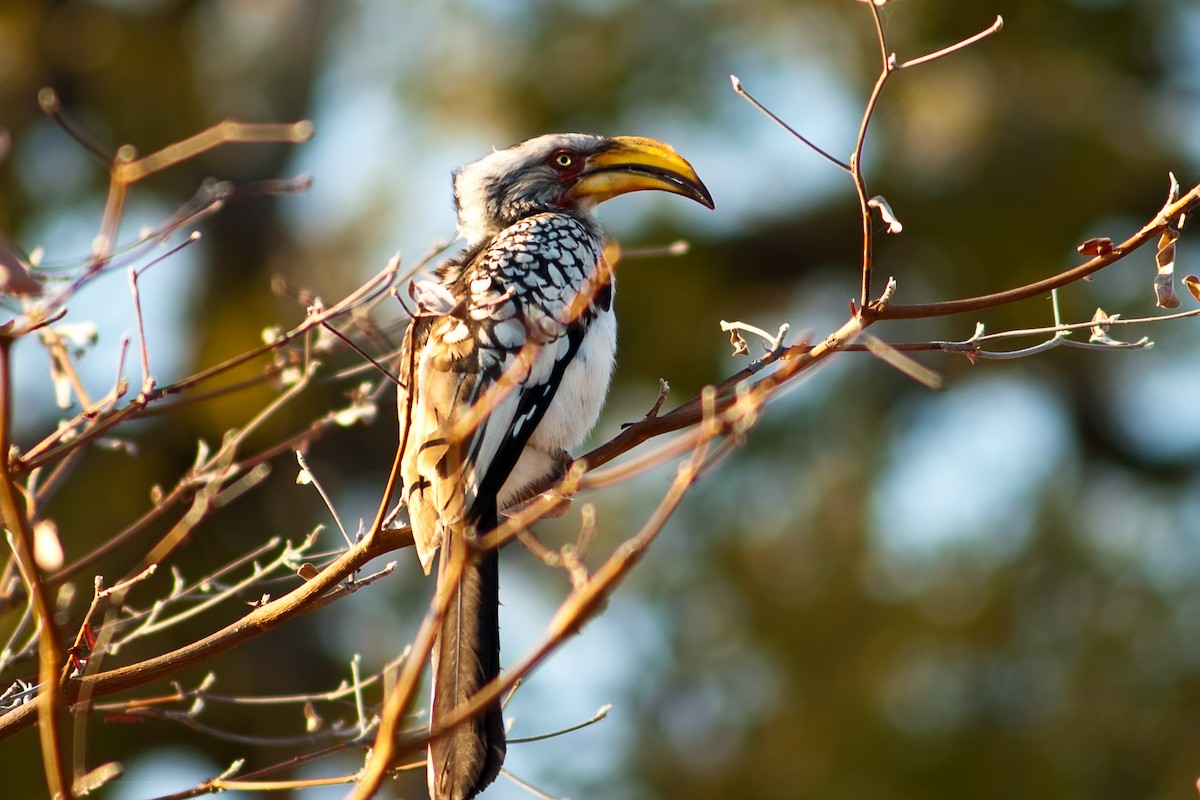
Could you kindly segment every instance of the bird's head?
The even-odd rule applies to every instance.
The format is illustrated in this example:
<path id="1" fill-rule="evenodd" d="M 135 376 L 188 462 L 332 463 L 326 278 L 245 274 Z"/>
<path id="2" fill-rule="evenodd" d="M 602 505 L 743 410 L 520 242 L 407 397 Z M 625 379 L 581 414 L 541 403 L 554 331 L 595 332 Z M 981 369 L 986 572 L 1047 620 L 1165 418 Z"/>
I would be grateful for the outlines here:
<path id="1" fill-rule="evenodd" d="M 664 142 L 642 137 L 607 137 L 575 133 L 543 135 L 491 154 L 456 171 L 454 187 L 460 234 L 470 242 L 482 241 L 526 216 L 544 211 L 569 210 L 587 213 L 598 203 L 624 193 L 642 190 L 658 190 L 683 195 L 713 209 L 712 197 L 689 163 Z"/>

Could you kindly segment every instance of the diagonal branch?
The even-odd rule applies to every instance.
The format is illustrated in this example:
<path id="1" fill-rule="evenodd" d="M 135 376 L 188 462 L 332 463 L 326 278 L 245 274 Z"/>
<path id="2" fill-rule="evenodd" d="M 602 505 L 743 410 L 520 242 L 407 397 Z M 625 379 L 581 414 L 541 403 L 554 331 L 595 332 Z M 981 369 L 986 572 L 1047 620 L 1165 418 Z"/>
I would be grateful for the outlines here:
<path id="1" fill-rule="evenodd" d="M 1180 217 L 1196 211 L 1200 206 L 1200 183 L 1176 201 L 1167 205 L 1148 223 L 1125 241 L 1112 247 L 1111 251 L 1098 255 L 1081 265 L 1066 271 L 1023 286 L 977 297 L 923 304 L 891 304 L 877 311 L 874 317 L 878 320 L 911 319 L 924 318 L 971 312 L 997 307 L 1038 296 L 1078 281 L 1115 263 L 1157 237 Z"/>

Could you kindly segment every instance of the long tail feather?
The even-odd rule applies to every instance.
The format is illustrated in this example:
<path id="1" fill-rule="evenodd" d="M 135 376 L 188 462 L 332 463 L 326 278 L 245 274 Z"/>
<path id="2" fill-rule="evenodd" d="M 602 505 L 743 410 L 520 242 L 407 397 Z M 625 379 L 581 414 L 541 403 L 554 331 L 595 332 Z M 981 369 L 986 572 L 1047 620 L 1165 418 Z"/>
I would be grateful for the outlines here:
<path id="1" fill-rule="evenodd" d="M 434 655 L 433 699 L 431 721 L 435 725 L 499 674 L 498 583 L 498 558 L 496 550 L 483 553 L 469 553 L 458 588 L 452 597 L 440 627 Z M 496 778 L 503 762 L 506 750 L 503 713 L 497 700 L 482 712 L 431 744 L 429 755 L 430 795 L 435 800 L 467 800 L 474 797 Z M 439 582 L 454 555 L 450 548 L 471 546 L 460 537 L 451 535 L 442 545 Z M 495 526 L 495 513 L 477 525 L 478 530 L 487 531 Z"/>

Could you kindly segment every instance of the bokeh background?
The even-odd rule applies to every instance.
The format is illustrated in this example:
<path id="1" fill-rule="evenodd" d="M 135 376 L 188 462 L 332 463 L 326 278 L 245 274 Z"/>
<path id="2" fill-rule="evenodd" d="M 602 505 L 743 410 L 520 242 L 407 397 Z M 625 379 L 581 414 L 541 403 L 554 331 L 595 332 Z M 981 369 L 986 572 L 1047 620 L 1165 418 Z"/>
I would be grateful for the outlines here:
<path id="1" fill-rule="evenodd" d="M 1200 351 L 1195 320 L 1114 332 L 1156 340 L 1153 350 L 1101 353 L 1065 349 L 1018 361 L 970 363 L 958 356 L 921 356 L 947 383 L 933 393 L 865 354 L 845 355 L 776 402 L 742 449 L 702 481 L 609 609 L 523 686 L 509 709 L 518 736 L 574 725 L 611 702 L 608 720 L 566 737 L 510 748 L 509 768 L 555 796 L 598 798 L 1193 798 L 1200 767 Z M 225 147 L 135 187 L 124 235 L 163 219 L 209 175 L 238 182 L 311 173 L 310 193 L 241 201 L 201 225 L 205 239 L 147 273 L 142 286 L 154 372 L 165 382 L 253 346 L 265 326 L 294 323 L 304 310 L 271 290 L 272 275 L 332 301 L 401 251 L 409 262 L 453 234 L 450 169 L 527 136 L 560 129 L 665 138 L 692 161 L 718 200 L 715 214 L 672 197 L 630 196 L 604 207 L 602 217 L 627 249 L 689 239 L 688 255 L 624 261 L 618 302 L 623 342 L 616 385 L 596 441 L 645 412 L 666 377 L 677 401 L 740 368 L 717 324 L 726 318 L 820 335 L 842 320 L 858 285 L 858 206 L 847 178 L 759 115 L 729 89 L 729 73 L 823 148 L 847 156 L 879 60 L 867 6 L 847 0 L 447 0 L 311 0 L 9 0 L 0 7 L 0 117 L 11 146 L 0 168 L 0 230 L 49 265 L 80 261 L 98 230 L 107 173 L 36 107 L 38 87 L 54 86 L 70 113 L 104 142 L 149 152 L 224 118 L 315 121 L 308 145 Z M 892 49 L 910 58 L 985 28 L 1002 13 L 1003 33 L 952 58 L 896 76 L 884 96 L 867 149 L 871 189 L 889 198 L 906 232 L 878 239 L 878 274 L 897 277 L 899 302 L 945 299 L 1011 287 L 1079 263 L 1073 246 L 1089 236 L 1126 237 L 1162 206 L 1172 169 L 1187 187 L 1200 178 L 1200 7 L 1192 0 L 899 0 L 882 9 Z M 189 686 L 212 669 L 224 694 L 322 691 L 347 678 L 354 653 L 372 671 L 396 655 L 414 629 L 430 586 L 406 552 L 393 577 L 180 677 Z M 216 441 L 270 398 L 262 388 L 128 428 L 139 452 L 92 452 L 51 506 L 70 559 L 147 509 L 151 484 L 171 485 L 193 460 L 198 437 Z M 285 758 L 286 750 L 211 738 L 167 722 L 92 721 L 88 758 L 122 760 L 127 773 L 102 796 L 130 800 L 187 788 L 245 755 L 253 768 Z M 196 578 L 277 533 L 297 539 L 329 517 L 312 487 L 296 486 L 289 456 L 261 489 L 206 524 L 175 562 Z M 371 516 L 393 450 L 393 409 L 386 405 L 374 425 L 325 435 L 308 457 L 347 521 Z M 506 660 L 526 650 L 564 593 L 564 580 L 511 547 L 502 574 Z M 101 336 L 80 364 L 96 396 L 112 384 L 119 336 L 134 325 L 125 277 L 116 273 L 77 298 L 68 321 L 95 321 Z M 1154 314 L 1149 249 L 1061 295 L 1064 316 L 1083 321 L 1099 306 L 1127 317 Z M 22 444 L 52 429 L 56 416 L 43 354 L 30 342 L 21 344 L 17 420 Z M 598 495 L 601 552 L 639 525 L 671 474 Z M 44 796 L 33 730 L 0 744 L 4 797 Z M 218 709 L 210 722 L 257 737 L 302 731 L 299 711 Z M 977 319 L 960 317 L 877 328 L 890 341 L 967 338 Z M 262 439 L 301 427 L 346 389 L 333 382 L 275 420 Z M 989 332 L 1051 323 L 1048 298 L 984 315 Z M 122 657 L 155 653 L 237 618 L 230 608 Z M 355 770 L 359 754 L 298 770 L 311 777 Z M 417 775 L 387 788 L 397 797 L 423 796 Z M 503 777 L 487 797 L 530 797 Z M 1200 271 L 1185 229 L 1179 269 Z M 101 569 L 120 575 L 140 554 L 126 553 Z M 341 797 L 338 788 L 295 796 Z M 569 536 L 571 519 L 546 534 Z"/>

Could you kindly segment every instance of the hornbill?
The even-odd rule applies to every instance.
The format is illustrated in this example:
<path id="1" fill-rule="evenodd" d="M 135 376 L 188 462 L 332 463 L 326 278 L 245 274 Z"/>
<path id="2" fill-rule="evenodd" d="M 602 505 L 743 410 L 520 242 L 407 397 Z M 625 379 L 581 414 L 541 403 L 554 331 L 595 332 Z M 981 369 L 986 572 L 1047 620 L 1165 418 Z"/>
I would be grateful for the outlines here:
<path id="1" fill-rule="evenodd" d="M 439 593 L 450 592 L 433 651 L 432 727 L 499 674 L 497 551 L 480 551 L 475 538 L 498 525 L 498 514 L 566 470 L 570 449 L 579 446 L 598 418 L 613 370 L 616 343 L 612 270 L 604 258 L 604 234 L 592 211 L 598 203 L 629 191 L 658 190 L 678 194 L 713 208 L 712 197 L 689 163 L 665 143 L 647 138 L 553 133 L 493 153 L 454 172 L 453 184 L 459 235 L 468 242 L 459 256 L 437 268 L 436 308 L 416 315 L 406 335 L 399 394 L 403 495 L 421 564 L 427 573 L 440 544 Z M 495 701 L 474 717 L 430 743 L 428 775 L 432 799 L 468 800 L 496 778 L 505 756 L 505 733 L 500 703 Z M 453 585 L 446 570 L 456 557 L 465 559 L 460 581 Z M 480 403 L 467 426 L 460 421 Z"/>

